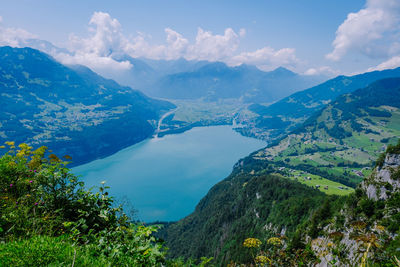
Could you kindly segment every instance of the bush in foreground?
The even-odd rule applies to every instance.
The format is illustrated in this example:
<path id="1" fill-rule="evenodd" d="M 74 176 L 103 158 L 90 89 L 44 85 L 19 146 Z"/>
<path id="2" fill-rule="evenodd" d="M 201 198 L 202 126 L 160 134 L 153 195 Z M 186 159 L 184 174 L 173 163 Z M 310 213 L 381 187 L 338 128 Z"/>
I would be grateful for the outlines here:
<path id="1" fill-rule="evenodd" d="M 180 261 L 166 261 L 165 256 L 166 250 L 160 241 L 152 234 L 158 230 L 159 226 L 147 226 L 132 223 L 121 207 L 115 207 L 113 199 L 107 192 L 107 188 L 103 182 L 96 193 L 85 188 L 83 183 L 66 167 L 70 158 L 67 155 L 63 161 L 53 154 L 49 154 L 46 147 L 41 147 L 35 150 L 27 144 L 22 144 L 15 146 L 14 142 L 6 142 L 8 150 L 0 159 L 0 266 L 143 266 L 158 266 L 162 264 L 167 264 L 173 266 L 193 266 L 190 262 Z"/>

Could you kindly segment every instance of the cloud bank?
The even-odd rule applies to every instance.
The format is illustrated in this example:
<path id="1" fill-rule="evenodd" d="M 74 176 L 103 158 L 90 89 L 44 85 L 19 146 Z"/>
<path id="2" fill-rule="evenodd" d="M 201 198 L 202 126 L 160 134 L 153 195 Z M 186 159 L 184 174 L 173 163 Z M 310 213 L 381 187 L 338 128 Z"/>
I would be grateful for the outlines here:
<path id="1" fill-rule="evenodd" d="M 375 67 L 368 69 L 371 70 L 389 68 L 400 66 L 399 55 L 400 57 L 400 1 L 396 0 L 367 0 L 365 7 L 357 12 L 348 14 L 347 18 L 338 28 L 336 32 L 336 37 L 332 44 L 333 46 L 333 51 L 325 56 L 326 58 L 333 61 L 338 61 L 344 57 L 350 52 L 355 52 L 373 59 L 385 59 L 387 60 Z"/>
<path id="2" fill-rule="evenodd" d="M 198 28 L 195 40 L 191 41 L 186 38 L 181 34 L 170 28 L 165 28 L 165 43 L 155 45 L 150 43 L 146 35 L 138 32 L 137 36 L 131 37 L 124 35 L 121 25 L 117 19 L 111 17 L 108 13 L 100 12 L 95 12 L 92 16 L 89 22 L 89 31 L 87 37 L 80 37 L 72 34 L 69 39 L 69 49 L 72 53 L 60 53 L 52 55 L 65 64 L 81 64 L 86 65 L 96 70 L 108 68 L 116 70 L 122 70 L 131 68 L 133 66 L 127 61 L 119 61 L 118 58 L 124 55 L 128 55 L 132 57 L 141 57 L 153 59 L 161 59 L 172 60 L 182 58 L 189 60 L 197 60 L 222 61 L 230 65 L 239 65 L 243 63 L 253 64 L 263 69 L 272 69 L 281 66 L 291 67 L 294 68 L 299 61 L 296 57 L 294 48 L 284 48 L 277 50 L 267 46 L 251 52 L 244 52 L 238 53 L 241 38 L 245 37 L 246 33 L 246 29 L 241 29 L 237 33 L 231 28 L 226 28 L 222 34 L 214 34 L 213 32 Z"/>
<path id="3" fill-rule="evenodd" d="M 254 51 L 239 51 L 241 41 L 246 35 L 246 30 L 242 28 L 237 31 L 231 28 L 226 28 L 221 35 L 198 27 L 196 36 L 194 40 L 189 40 L 180 33 L 170 28 L 165 28 L 165 42 L 158 44 L 151 44 L 147 35 L 139 32 L 134 36 L 125 35 L 121 24 L 117 19 L 104 12 L 94 12 L 88 23 L 88 33 L 84 36 L 70 35 L 67 47 L 60 49 L 45 41 L 39 40 L 37 36 L 22 29 L 2 27 L 0 16 L 0 45 L 8 45 L 16 47 L 30 46 L 50 54 L 60 62 L 66 64 L 80 64 L 85 65 L 104 76 L 108 72 L 118 72 L 128 70 L 134 66 L 127 60 L 120 60 L 127 55 L 135 58 L 140 57 L 152 59 L 159 59 L 172 60 L 182 58 L 190 60 L 222 61 L 233 67 L 244 63 L 254 65 L 264 70 L 270 70 L 282 66 L 294 69 L 298 68 L 300 60 L 296 56 L 295 48 L 287 48 L 275 49 L 268 46 L 262 47 Z"/>
<path id="4" fill-rule="evenodd" d="M 2 21 L 3 21 L 2 17 L 0 15 L 0 46 L 9 46 L 18 47 L 22 46 L 25 42 L 25 40 L 30 39 L 37 38 L 37 36 L 26 31 L 26 30 L 18 28 L 7 28 L 2 25 Z"/>
<path id="5" fill-rule="evenodd" d="M 321 66 L 323 67 L 311 68 L 310 68 L 303 73 L 305 75 L 310 75 L 308 76 L 317 75 L 323 75 L 329 77 L 335 76 L 339 74 L 339 71 L 335 70 L 328 66 Z"/>
<path id="6" fill-rule="evenodd" d="M 378 65 L 374 67 L 369 68 L 367 71 L 383 70 L 386 69 L 393 69 L 399 67 L 400 67 L 400 56 L 395 56 L 389 59 L 390 60 L 385 61 Z"/>

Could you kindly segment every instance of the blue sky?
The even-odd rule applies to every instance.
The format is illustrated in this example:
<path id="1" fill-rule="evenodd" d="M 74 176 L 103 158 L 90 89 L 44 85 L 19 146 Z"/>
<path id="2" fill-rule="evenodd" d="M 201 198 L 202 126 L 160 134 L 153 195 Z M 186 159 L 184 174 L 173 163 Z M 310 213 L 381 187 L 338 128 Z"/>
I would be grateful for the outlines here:
<path id="1" fill-rule="evenodd" d="M 58 54 L 53 51 L 53 56 L 64 63 L 76 63 L 85 64 L 92 68 L 130 68 L 129 63 L 114 62 L 115 54 L 127 53 L 132 56 L 160 59 L 173 59 L 181 57 L 197 60 L 223 61 L 230 65 L 237 65 L 242 63 L 253 64 L 266 71 L 281 65 L 300 73 L 333 75 L 358 73 L 368 70 L 396 67 L 400 64 L 400 1 L 396 0 L 346 0 L 324 1 L 319 0 L 289 1 L 276 0 L 252 1 L 227 0 L 177 1 L 154 0 L 140 1 L 105 0 L 67 1 L 41 0 L 2 0 L 0 15 L 2 19 L 0 26 L 0 45 L 24 46 L 26 39 L 35 38 L 46 40 L 60 47 L 67 47 L 72 54 Z"/>

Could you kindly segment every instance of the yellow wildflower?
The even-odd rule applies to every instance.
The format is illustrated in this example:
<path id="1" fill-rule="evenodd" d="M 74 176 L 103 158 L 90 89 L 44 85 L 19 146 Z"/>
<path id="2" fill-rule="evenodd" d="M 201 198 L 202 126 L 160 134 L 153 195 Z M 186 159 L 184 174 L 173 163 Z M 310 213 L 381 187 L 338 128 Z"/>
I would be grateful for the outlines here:
<path id="1" fill-rule="evenodd" d="M 358 230 L 364 230 L 362 229 L 366 228 L 366 223 L 361 221 L 354 221 L 356 222 L 352 222 L 351 225 L 354 228 Z"/>
<path id="2" fill-rule="evenodd" d="M 249 238 L 245 239 L 245 240 L 243 244 L 244 247 L 252 248 L 253 247 L 260 247 L 260 246 L 262 243 L 259 239 L 255 238 Z"/>
<path id="3" fill-rule="evenodd" d="M 281 245 L 282 243 L 281 239 L 277 237 L 271 237 L 273 238 L 269 238 L 267 241 L 267 243 L 275 246 Z"/>
<path id="4" fill-rule="evenodd" d="M 255 259 L 256 263 L 262 264 L 271 263 L 271 261 L 268 257 L 261 255 L 257 256 Z"/>
<path id="5" fill-rule="evenodd" d="M 18 145 L 19 148 L 25 150 L 31 150 L 32 148 L 32 147 L 25 143 L 22 143 Z"/>
<path id="6" fill-rule="evenodd" d="M 9 146 L 15 146 L 15 142 L 13 141 L 6 141 L 5 144 Z"/>
<path id="7" fill-rule="evenodd" d="M 385 231 L 385 227 L 381 225 L 377 225 L 375 228 L 377 229 L 375 230 L 381 231 Z"/>

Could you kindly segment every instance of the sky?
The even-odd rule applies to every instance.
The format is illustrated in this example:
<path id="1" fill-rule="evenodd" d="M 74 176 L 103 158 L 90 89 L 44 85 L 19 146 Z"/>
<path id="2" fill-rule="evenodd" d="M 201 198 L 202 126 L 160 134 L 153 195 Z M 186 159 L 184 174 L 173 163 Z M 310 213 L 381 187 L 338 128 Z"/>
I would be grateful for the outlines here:
<path id="1" fill-rule="evenodd" d="M 231 66 L 246 64 L 256 65 L 260 69 L 268 71 L 281 66 L 302 74 L 335 76 L 341 74 L 349 75 L 374 70 L 378 70 L 400 66 L 400 0 L 336 0 L 332 1 L 310 0 L 246 0 L 203 0 L 199 1 L 185 0 L 148 0 L 144 1 L 102 0 L 70 0 L 66 1 L 42 0 L 1 0 L 0 11 L 0 45 L 9 45 L 19 47 L 30 45 L 29 39 L 45 40 L 65 50 L 49 49 L 45 50 L 62 63 L 69 64 L 83 64 L 96 71 L 113 70 L 125 70 L 133 67 L 130 62 L 115 60 L 120 56 L 125 54 L 135 57 L 172 60 L 182 57 L 189 60 L 198 60 L 221 61 Z"/>

